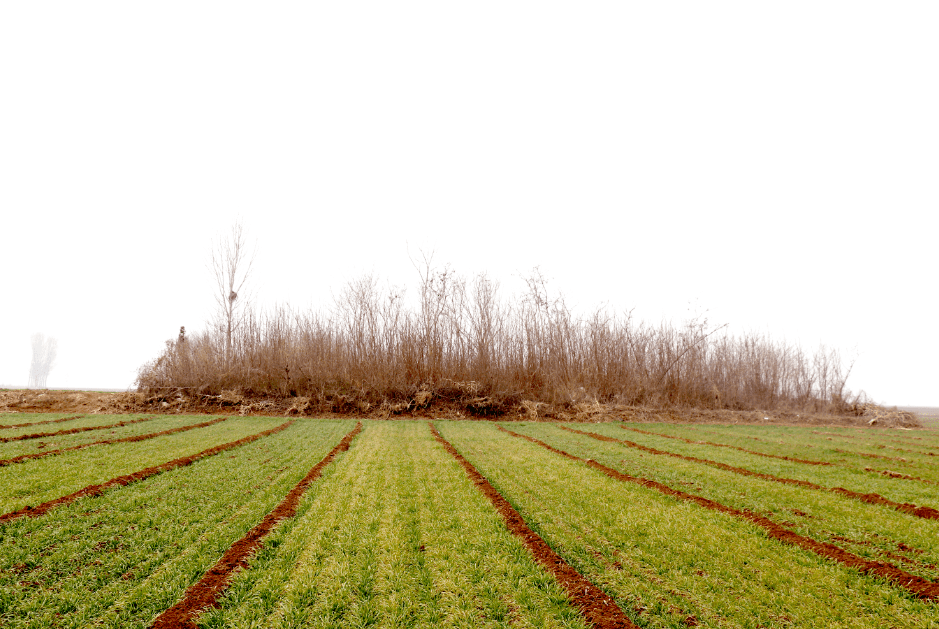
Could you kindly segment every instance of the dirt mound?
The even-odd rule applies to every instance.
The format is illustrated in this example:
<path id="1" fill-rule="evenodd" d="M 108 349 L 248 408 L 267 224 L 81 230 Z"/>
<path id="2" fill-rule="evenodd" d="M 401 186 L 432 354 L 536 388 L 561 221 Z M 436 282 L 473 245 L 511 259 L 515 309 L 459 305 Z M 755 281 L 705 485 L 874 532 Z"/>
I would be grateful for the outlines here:
<path id="1" fill-rule="evenodd" d="M 591 399 L 569 404 L 553 404 L 529 400 L 476 395 L 475 383 L 460 383 L 432 391 L 421 389 L 401 399 L 373 402 L 351 395 L 319 399 L 311 397 L 262 397 L 236 390 L 224 390 L 220 395 L 198 394 L 186 389 L 173 389 L 158 393 L 39 390 L 0 390 L 0 412 L 126 413 L 232 414 L 266 416 L 366 417 L 370 418 L 513 419 L 575 422 L 615 422 L 620 421 L 743 424 L 819 425 L 909 429 L 923 427 L 916 416 L 908 411 L 884 408 L 874 405 L 860 405 L 853 414 L 835 415 L 782 411 L 675 408 L 655 408 L 601 403 Z"/>
<path id="2" fill-rule="evenodd" d="M 910 428 L 921 427 L 921 424 L 914 413 L 906 410 L 900 410 L 895 407 L 888 409 L 872 404 L 865 404 L 858 407 L 859 416 L 870 426 Z"/>
<path id="3" fill-rule="evenodd" d="M 0 412 L 60 412 L 89 414 L 100 413 L 126 413 L 146 410 L 142 403 L 146 398 L 140 394 L 128 392 L 63 391 L 59 390 L 9 390 L 0 392 Z"/>

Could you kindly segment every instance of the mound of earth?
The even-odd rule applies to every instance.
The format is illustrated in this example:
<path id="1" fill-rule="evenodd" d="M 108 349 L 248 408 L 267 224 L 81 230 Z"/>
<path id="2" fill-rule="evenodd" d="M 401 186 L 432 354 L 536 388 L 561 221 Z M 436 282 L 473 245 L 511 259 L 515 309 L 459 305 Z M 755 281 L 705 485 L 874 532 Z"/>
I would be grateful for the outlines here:
<path id="1" fill-rule="evenodd" d="M 656 408 L 586 403 L 560 407 L 524 400 L 518 407 L 501 407 L 502 412 L 475 413 L 473 405 L 451 403 L 441 400 L 430 402 L 427 395 L 407 403 L 374 405 L 330 403 L 329 408 L 323 408 L 305 397 L 251 398 L 235 391 L 225 391 L 220 395 L 189 395 L 181 389 L 168 394 L 154 395 L 138 392 L 110 392 L 43 390 L 0 390 L 0 412 L 53 412 L 86 414 L 143 413 L 228 414 L 270 416 L 309 416 L 390 418 L 427 417 L 457 419 L 483 416 L 494 419 L 510 420 L 515 419 L 594 422 L 615 421 L 775 424 L 800 424 L 872 427 L 918 428 L 923 426 L 913 412 L 866 405 L 849 415 L 809 414 L 800 412 L 781 411 L 669 408 Z"/>

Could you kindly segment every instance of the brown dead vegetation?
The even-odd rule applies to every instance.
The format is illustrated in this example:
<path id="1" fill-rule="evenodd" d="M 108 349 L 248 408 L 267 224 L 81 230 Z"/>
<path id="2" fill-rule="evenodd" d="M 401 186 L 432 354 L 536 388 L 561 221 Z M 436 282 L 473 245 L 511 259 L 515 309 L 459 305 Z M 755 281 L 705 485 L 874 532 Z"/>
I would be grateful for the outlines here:
<path id="1" fill-rule="evenodd" d="M 27 390 L 0 391 L 0 414 L 12 412 L 36 412 L 103 413 L 222 414 L 246 416 L 307 417 L 349 417 L 383 419 L 422 418 L 525 420 L 577 422 L 646 422 L 786 425 L 801 424 L 871 427 L 866 414 L 853 415 L 780 411 L 680 408 L 660 408 L 599 403 L 564 405 L 522 399 L 512 405 L 482 396 L 462 396 L 463 389 L 472 391 L 472 384 L 464 382 L 436 392 L 418 391 L 414 397 L 393 402 L 386 401 L 375 405 L 342 398 L 324 407 L 309 396 L 283 397 L 249 395 L 227 389 L 222 395 L 196 394 L 183 388 L 154 393 L 128 392 L 41 391 Z M 915 416 L 904 414 L 880 414 L 880 422 L 874 427 L 919 428 L 920 424 Z"/>
<path id="2" fill-rule="evenodd" d="M 504 301 L 497 284 L 481 274 L 470 280 L 424 260 L 416 293 L 410 299 L 402 287 L 383 288 L 373 275 L 346 285 L 329 310 L 304 312 L 283 307 L 263 313 L 246 308 L 234 324 L 216 325 L 204 332 L 170 339 L 161 355 L 138 370 L 137 390 L 173 407 L 177 395 L 202 401 L 214 396 L 219 405 L 252 406 L 262 399 L 291 400 L 282 413 L 295 405 L 291 398 L 301 398 L 293 412 L 391 416 L 439 409 L 459 416 L 492 417 L 524 413 L 531 417 L 562 418 L 606 415 L 621 408 L 697 409 L 864 415 L 864 394 L 852 394 L 845 385 L 851 368 L 843 364 L 838 352 L 821 346 L 814 354 L 762 335 L 734 336 L 699 313 L 678 325 L 668 322 L 655 326 L 634 321 L 630 313 L 620 314 L 601 308 L 585 315 L 575 314 L 536 269 L 527 279 L 525 293 Z"/>

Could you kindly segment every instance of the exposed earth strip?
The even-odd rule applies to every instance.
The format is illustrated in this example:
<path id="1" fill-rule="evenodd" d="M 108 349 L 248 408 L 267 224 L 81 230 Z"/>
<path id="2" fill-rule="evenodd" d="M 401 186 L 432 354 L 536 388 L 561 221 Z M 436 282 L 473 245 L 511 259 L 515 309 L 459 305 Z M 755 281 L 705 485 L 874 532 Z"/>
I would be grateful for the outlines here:
<path id="1" fill-rule="evenodd" d="M 668 456 L 684 460 L 707 465 L 738 474 L 775 482 L 835 493 L 867 503 L 887 506 L 908 514 L 927 519 L 939 519 L 939 510 L 930 507 L 920 506 L 909 503 L 901 503 L 890 500 L 876 493 L 863 493 L 850 490 L 840 487 L 830 488 L 807 481 L 780 477 L 733 466 L 716 461 L 669 452 L 646 446 L 627 440 L 621 440 L 599 434 L 579 430 L 562 426 L 558 426 L 565 430 L 590 437 L 602 441 L 618 443 L 653 454 Z"/>
<path id="2" fill-rule="evenodd" d="M 470 479 L 491 502 L 503 518 L 509 531 L 520 538 L 539 564 L 551 573 L 566 591 L 572 602 L 581 612 L 587 621 L 598 629 L 611 629 L 618 628 L 639 629 L 607 594 L 573 568 L 538 535 L 528 527 L 521 516 L 509 502 L 447 441 L 443 438 L 432 423 L 428 422 L 433 435 L 443 446 L 463 467 Z"/>
<path id="3" fill-rule="evenodd" d="M 248 561 L 260 547 L 263 539 L 281 521 L 294 516 L 302 496 L 311 484 L 319 478 L 323 469 L 341 452 L 348 450 L 352 441 L 362 430 L 362 424 L 360 420 L 354 429 L 347 434 L 285 497 L 280 504 L 242 538 L 231 546 L 217 563 L 198 582 L 187 589 L 182 599 L 157 617 L 150 627 L 158 629 L 196 628 L 195 619 L 204 610 L 215 605 L 228 586 L 235 571 L 247 567 Z"/>
<path id="4" fill-rule="evenodd" d="M 13 437 L 0 437 L 0 443 L 36 439 L 48 437 L 61 436 L 84 432 L 100 430 L 136 424 L 152 420 L 157 416 L 151 416 L 135 420 L 121 421 L 113 424 L 98 426 L 83 427 L 43 433 L 35 433 Z"/>
<path id="5" fill-rule="evenodd" d="M 35 422 L 31 422 L 9 425 L 0 425 L 0 429 L 6 429 L 28 427 L 55 423 L 59 423 L 71 421 L 85 417 L 85 415 L 73 415 L 65 418 Z"/>
<path id="6" fill-rule="evenodd" d="M 0 459 L 0 467 L 1 467 L 33 459 L 59 454 L 65 452 L 78 450 L 97 445 L 105 445 L 118 443 L 137 442 L 157 437 L 209 426 L 227 420 L 227 417 L 223 417 L 204 422 L 180 427 L 147 434 L 115 439 L 101 440 L 75 446 L 37 453 L 21 455 L 7 459 Z M 125 425 L 135 422 L 128 422 L 122 425 Z"/>
<path id="7" fill-rule="evenodd" d="M 829 466 L 834 465 L 833 463 L 824 461 L 817 461 L 794 458 L 786 456 L 770 454 L 746 449 L 738 446 L 707 441 L 697 441 L 681 437 L 665 434 L 652 432 L 626 426 L 619 424 L 620 428 L 652 436 L 661 437 L 683 441 L 687 443 L 701 445 L 708 445 L 733 449 L 747 453 L 756 455 L 810 465 Z"/>
<path id="8" fill-rule="evenodd" d="M 496 426 L 501 430 L 511 435 L 527 440 L 561 456 L 584 463 L 617 480 L 634 483 L 676 498 L 692 502 L 705 508 L 750 521 L 764 529 L 771 538 L 802 548 L 823 557 L 842 563 L 863 573 L 885 578 L 919 598 L 929 600 L 939 599 L 939 584 L 905 571 L 889 563 L 867 560 L 832 544 L 818 541 L 799 534 L 778 524 L 763 516 L 749 511 L 732 508 L 712 500 L 675 489 L 656 481 L 629 475 L 591 460 L 581 458 L 552 446 L 535 438 L 509 430 L 501 426 Z"/>
<path id="9" fill-rule="evenodd" d="M 19 510 L 0 515 L 0 524 L 23 516 L 36 517 L 43 515 L 57 505 L 70 503 L 79 498 L 98 495 L 111 488 L 118 486 L 124 486 L 172 469 L 189 465 L 198 460 L 238 446 L 243 445 L 285 429 L 295 422 L 292 420 L 273 428 L 229 443 L 218 445 L 187 457 L 182 457 L 126 475 L 120 476 L 100 484 L 90 485 L 71 494 L 41 504 L 35 507 L 27 506 Z"/>
<path id="10" fill-rule="evenodd" d="M 832 466 L 837 464 L 831 462 L 807 460 L 749 450 L 738 446 L 707 441 L 696 441 L 691 439 L 660 433 L 652 432 L 625 426 L 620 423 L 619 428 L 657 437 L 661 437 L 678 440 L 691 444 L 700 445 L 706 445 L 729 448 L 755 455 L 811 465 L 817 465 Z M 865 466 L 864 471 L 877 474 L 891 478 L 907 480 L 913 480 L 930 484 L 934 484 L 936 482 L 921 478 L 903 474 L 889 470 L 877 470 Z"/>

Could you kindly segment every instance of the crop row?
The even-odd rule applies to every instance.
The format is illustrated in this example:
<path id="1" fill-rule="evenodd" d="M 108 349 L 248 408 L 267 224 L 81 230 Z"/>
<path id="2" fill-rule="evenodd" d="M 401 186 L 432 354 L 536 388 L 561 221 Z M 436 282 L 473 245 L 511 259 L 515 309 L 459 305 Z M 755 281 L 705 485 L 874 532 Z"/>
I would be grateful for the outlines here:
<path id="1" fill-rule="evenodd" d="M 939 579 L 939 520 L 927 519 L 872 499 L 864 500 L 863 496 L 872 496 L 871 488 L 855 483 L 858 494 L 842 489 L 850 477 L 843 471 L 839 476 L 830 468 L 775 461 L 724 449 L 647 438 L 641 447 L 613 441 L 598 442 L 595 438 L 553 426 L 529 425 L 512 428 L 518 432 L 538 438 L 573 455 L 594 460 L 617 470 L 682 490 L 731 508 L 764 516 L 794 532 L 821 543 L 833 544 L 868 560 L 892 563 L 919 577 L 931 580 Z M 614 426 L 598 425 L 575 429 L 607 438 L 623 437 L 625 433 Z M 923 492 L 924 496 L 936 505 L 936 495 Z M 811 488 L 804 485 L 810 482 L 827 484 Z M 799 482 L 788 483 L 780 482 L 783 477 Z M 762 477 L 760 473 L 777 475 L 773 478 Z M 872 483 L 882 483 L 880 478 L 872 478 Z M 713 457 L 705 462 L 703 456 Z"/>
<path id="2" fill-rule="evenodd" d="M 588 578 L 600 585 L 625 609 L 641 610 L 636 623 L 645 626 L 679 626 L 693 623 L 714 626 L 929 626 L 938 620 L 934 607 L 915 601 L 895 581 L 891 585 L 826 558 L 814 550 L 777 539 L 761 524 L 739 514 L 744 511 L 763 516 L 800 534 L 795 512 L 773 501 L 791 492 L 793 508 L 815 494 L 841 506 L 857 526 L 882 516 L 893 518 L 896 528 L 883 527 L 883 533 L 894 537 L 916 532 L 909 540 L 935 546 L 935 522 L 826 494 L 737 475 L 698 464 L 650 454 L 614 443 L 602 442 L 546 424 L 513 425 L 508 430 L 532 436 L 580 459 L 574 460 L 530 442 L 491 428 L 452 424 L 440 428 L 552 546 Z M 623 482 L 590 465 L 595 462 L 647 482 Z M 698 502 L 662 489 L 664 485 L 704 499 Z M 816 507 L 814 516 L 801 519 L 826 523 L 829 516 Z M 702 504 L 705 499 L 730 509 L 720 510 Z M 924 573 L 931 569 L 925 563 L 919 566 Z M 922 535 L 921 526 L 933 529 Z M 934 581 L 923 574 L 920 581 Z"/>
<path id="3" fill-rule="evenodd" d="M 856 470 L 847 465 L 813 466 L 716 446 L 651 435 L 612 425 L 495 424 L 487 422 L 367 422 L 359 435 L 350 421 L 235 419 L 138 442 L 101 444 L 3 468 L 26 473 L 29 483 L 45 480 L 54 488 L 30 494 L 30 503 L 77 492 L 76 482 L 127 480 L 33 516 L 0 523 L 0 624 L 12 627 L 297 627 L 301 626 L 478 627 L 530 626 L 551 627 L 938 627 L 939 522 L 801 482 L 780 483 L 776 473 L 822 475 Z M 0 485 L 0 502 L 16 505 L 25 486 Z M 769 432 L 740 436 L 761 448 L 772 438 Z M 181 418 L 179 426 L 203 423 L 195 418 Z M 155 470 L 148 478 L 133 476 L 142 469 Z"/>
<path id="4" fill-rule="evenodd" d="M 32 413 L 27 415 L 23 414 L 0 415 L 0 417 L 4 418 L 4 423 L 0 424 L 0 430 L 14 428 L 18 428 L 51 424 L 66 422 L 79 418 L 85 417 L 85 415 L 80 415 L 61 413 Z M 6 418 L 11 420 L 9 422 L 5 422 Z"/>
<path id="5" fill-rule="evenodd" d="M 869 430 L 782 426 L 659 424 L 627 424 L 626 427 L 693 441 L 703 441 L 780 456 L 786 455 L 819 462 L 853 466 L 861 468 L 873 465 L 880 465 L 924 472 L 939 481 L 935 471 L 936 456 L 939 456 L 939 438 L 935 431 L 915 431 L 914 435 L 906 431 Z"/>
<path id="6" fill-rule="evenodd" d="M 147 626 L 157 614 L 172 606 L 216 561 L 233 544 L 264 518 L 348 430 L 348 422 L 301 422 L 254 441 L 123 486 L 56 507 L 41 517 L 22 517 L 6 523 L 0 532 L 0 608 L 5 627 L 82 627 L 91 624 L 114 627 Z M 214 448 L 233 438 L 269 433 L 284 423 L 267 420 L 240 420 L 243 426 L 229 422 L 196 431 L 228 430 L 216 435 Z M 169 441 L 178 438 L 172 435 L 147 444 L 169 463 L 177 449 Z M 197 446 L 189 448 L 189 456 L 196 454 Z M 198 445 L 207 444 L 203 435 Z"/>
<path id="7" fill-rule="evenodd" d="M 25 435 L 11 443 L 0 444 L 0 467 L 95 446 L 141 441 L 159 436 L 181 432 L 203 427 L 226 420 L 227 418 L 217 418 L 196 422 L 165 419 L 154 421 L 151 416 L 138 419 L 130 419 L 112 425 L 67 429 L 58 432 L 49 439 L 40 434 Z"/>
<path id="8" fill-rule="evenodd" d="M 727 428 L 711 437 L 716 431 L 698 427 L 664 425 L 641 427 L 633 425 L 621 425 L 625 430 L 655 438 L 665 438 L 698 446 L 735 450 L 762 457 L 789 461 L 802 464 L 837 468 L 854 472 L 862 484 L 872 484 L 876 478 L 883 482 L 878 487 L 925 492 L 930 496 L 935 495 L 935 485 L 939 485 L 939 470 L 935 464 L 939 449 L 932 450 L 930 441 L 921 445 L 919 450 L 904 449 L 904 456 L 890 456 L 862 451 L 868 444 L 849 442 L 826 446 L 827 437 L 820 437 L 807 430 L 790 427 L 783 438 L 753 437 Z M 915 483 L 894 483 L 896 479 Z M 879 450 L 875 441 L 872 447 Z M 888 448 L 889 444 L 878 444 Z"/>

